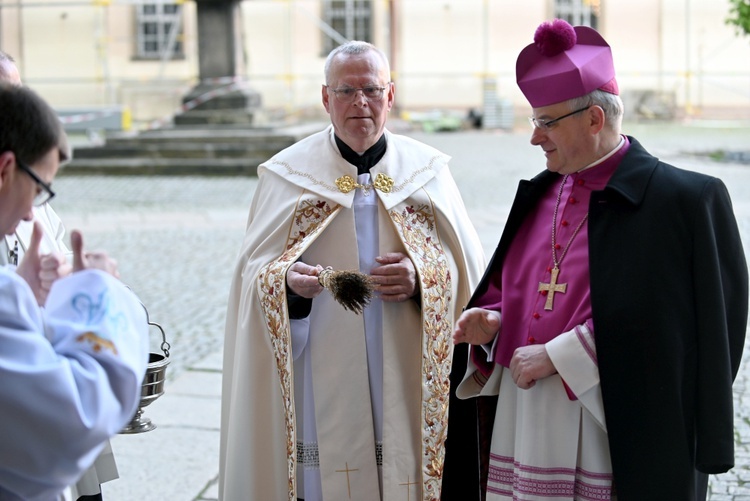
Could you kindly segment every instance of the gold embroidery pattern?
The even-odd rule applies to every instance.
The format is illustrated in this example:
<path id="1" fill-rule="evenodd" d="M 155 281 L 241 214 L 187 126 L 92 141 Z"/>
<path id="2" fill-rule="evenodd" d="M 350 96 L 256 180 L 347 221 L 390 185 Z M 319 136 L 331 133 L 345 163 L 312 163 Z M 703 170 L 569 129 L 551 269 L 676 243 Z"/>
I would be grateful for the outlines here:
<path id="1" fill-rule="evenodd" d="M 335 180 L 335 187 L 321 180 L 317 179 L 310 173 L 296 170 L 287 163 L 278 161 L 271 161 L 272 164 L 283 166 L 289 175 L 300 176 L 310 180 L 313 185 L 323 187 L 330 191 L 339 191 L 346 194 L 355 188 L 360 186 L 355 179 L 348 175 L 341 176 Z M 391 177 L 381 173 L 378 174 L 373 184 L 374 187 L 384 193 L 399 192 L 406 186 L 412 183 L 416 177 L 424 172 L 432 170 L 435 163 L 444 157 L 441 155 L 435 155 L 426 166 L 413 172 L 411 176 L 396 186 L 394 181 Z"/>
<path id="2" fill-rule="evenodd" d="M 286 300 L 286 271 L 299 257 L 306 248 L 333 218 L 341 206 L 330 207 L 327 202 L 319 200 L 301 200 L 298 204 L 290 232 L 285 251 L 279 258 L 263 267 L 258 277 L 257 286 L 261 304 L 274 351 L 284 405 L 285 424 L 287 437 L 288 485 L 289 501 L 295 501 L 296 439 L 293 376 L 292 370 L 293 362 L 291 351 L 290 324 Z"/>
<path id="3" fill-rule="evenodd" d="M 423 463 L 422 468 L 424 481 L 423 500 L 439 500 L 444 459 L 444 445 L 447 431 L 448 403 L 450 387 L 449 377 L 452 363 L 450 356 L 452 325 L 451 319 L 452 281 L 448 260 L 438 236 L 433 207 L 426 204 L 417 206 L 401 204 L 389 213 L 416 266 L 422 271 L 419 276 L 422 293 L 423 342 L 422 351 L 423 390 L 422 401 L 422 431 Z"/>
<path id="4" fill-rule="evenodd" d="M 296 170 L 291 167 L 288 163 L 284 162 L 277 161 L 273 161 L 272 164 L 281 165 L 286 169 L 288 174 L 293 175 L 300 176 L 309 179 L 312 183 L 314 185 L 323 187 L 330 191 L 338 191 L 337 187 L 328 184 L 323 181 L 317 179 L 312 175 L 310 173 Z"/>
<path id="5" fill-rule="evenodd" d="M 332 212 L 340 206 L 336 206 L 332 210 L 326 201 L 318 200 L 315 201 L 302 199 L 298 204 L 286 247 L 287 251 L 304 239 L 305 239 L 316 226 L 330 216 Z"/>
<path id="6" fill-rule="evenodd" d="M 406 186 L 412 183 L 416 177 L 422 173 L 433 169 L 435 162 L 445 157 L 441 155 L 437 155 L 431 159 L 429 163 L 424 167 L 413 172 L 412 175 L 397 186 L 391 188 L 390 192 L 398 192 L 402 190 Z"/>

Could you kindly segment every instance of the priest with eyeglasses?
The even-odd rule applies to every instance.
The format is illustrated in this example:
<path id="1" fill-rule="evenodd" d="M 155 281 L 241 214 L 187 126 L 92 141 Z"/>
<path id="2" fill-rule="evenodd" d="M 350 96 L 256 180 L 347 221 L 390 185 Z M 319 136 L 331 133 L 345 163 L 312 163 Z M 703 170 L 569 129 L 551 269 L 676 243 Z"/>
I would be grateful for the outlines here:
<path id="1" fill-rule="evenodd" d="M 453 352 L 452 327 L 485 265 L 482 247 L 448 167 L 449 157 L 436 149 L 385 129 L 386 118 L 394 103 L 395 89 L 386 55 L 369 43 L 353 41 L 334 49 L 326 60 L 322 102 L 333 124 L 281 152 L 259 167 L 259 184 L 252 203 L 246 233 L 232 283 L 226 324 L 219 489 L 221 500 L 325 500 L 440 499 L 442 486 Z M 361 314 L 344 309 L 318 279 L 326 269 L 355 271 L 366 275 L 374 287 L 374 295 Z M 456 359 L 465 367 L 466 353 Z"/>

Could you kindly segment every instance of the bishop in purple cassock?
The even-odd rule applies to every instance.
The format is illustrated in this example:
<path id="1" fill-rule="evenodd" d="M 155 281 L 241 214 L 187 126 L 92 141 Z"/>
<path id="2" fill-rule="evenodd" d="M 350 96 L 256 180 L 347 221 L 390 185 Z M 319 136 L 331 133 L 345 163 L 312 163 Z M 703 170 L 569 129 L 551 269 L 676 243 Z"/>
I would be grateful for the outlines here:
<path id="1" fill-rule="evenodd" d="M 482 493 L 489 500 L 614 500 L 625 501 L 704 500 L 708 475 L 728 471 L 734 464 L 732 382 L 736 376 L 744 343 L 748 309 L 747 265 L 729 195 L 719 179 L 673 167 L 650 155 L 635 138 L 620 133 L 623 111 L 610 47 L 597 31 L 557 20 L 538 27 L 534 42 L 522 50 L 516 64 L 517 83 L 533 108 L 531 144 L 544 150 L 547 169 L 533 179 L 521 182 L 499 244 L 485 275 L 455 327 L 454 342 L 471 344 L 466 375 L 456 391 L 459 398 L 479 398 L 479 437 L 490 446 L 481 451 Z M 450 430 L 477 423 L 455 423 Z M 475 491 L 467 479 L 464 492 Z"/>

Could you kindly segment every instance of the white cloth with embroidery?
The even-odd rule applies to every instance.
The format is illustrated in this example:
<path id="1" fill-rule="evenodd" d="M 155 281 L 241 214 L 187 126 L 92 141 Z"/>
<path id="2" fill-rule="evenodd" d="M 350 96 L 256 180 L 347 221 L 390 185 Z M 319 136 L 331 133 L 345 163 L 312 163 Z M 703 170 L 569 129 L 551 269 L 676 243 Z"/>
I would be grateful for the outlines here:
<path id="1" fill-rule="evenodd" d="M 94 461 L 108 438 L 119 432 L 132 417 L 140 400 L 141 384 L 148 360 L 148 328 L 145 311 L 135 295 L 118 280 L 105 273 L 95 270 L 82 271 L 57 281 L 52 287 L 44 309 L 38 308 L 30 287 L 9 267 L 0 267 L 0 400 L 4 409 L 0 416 L 0 429 L 5 430 L 0 445 L 0 499 L 49 500 L 58 498 L 65 487 L 73 484 Z"/>
<path id="2" fill-rule="evenodd" d="M 356 181 L 356 168 L 340 157 L 331 127 L 279 153 L 259 168 L 259 183 L 250 211 L 248 226 L 230 294 L 226 327 L 220 461 L 220 498 L 224 500 L 292 500 L 304 494 L 296 488 L 301 479 L 296 469 L 297 441 L 303 439 L 299 429 L 306 406 L 314 419 L 322 499 L 431 499 L 439 497 L 439 480 L 443 460 L 453 319 L 466 303 L 484 268 L 482 248 L 447 165 L 448 156 L 419 142 L 386 132 L 387 147 L 385 155 L 370 171 L 373 180 L 384 174 L 393 180 L 391 193 L 369 188 L 377 203 L 370 226 L 378 229 L 359 244 L 362 220 L 354 211 L 356 189 L 344 194 L 334 182 L 345 175 Z M 284 275 L 294 260 L 341 269 L 361 269 L 370 258 L 358 255 L 374 243 L 373 256 L 395 251 L 409 254 L 417 269 L 423 310 L 415 301 L 382 304 L 382 328 L 366 329 L 379 300 L 362 316 L 345 310 L 325 291 L 314 299 L 311 314 L 304 322 L 288 321 Z M 382 498 L 376 462 L 377 421 L 382 413 Z M 306 348 L 292 351 L 291 330 Z M 382 342 L 382 369 L 374 361 Z M 448 289 L 438 296 L 434 293 L 443 283 Z"/>
<path id="3" fill-rule="evenodd" d="M 71 486 L 71 491 L 69 495 L 73 500 L 82 495 L 94 495 L 101 492 L 100 484 L 119 478 L 117 467 L 111 445 L 107 442 L 104 449 L 92 467 L 88 469 L 75 485 Z M 55 252 L 59 252 L 65 255 L 68 262 L 72 264 L 72 253 L 64 242 L 65 228 L 60 218 L 49 204 L 45 204 L 39 207 L 33 207 L 34 220 L 41 223 L 43 230 L 42 239 L 40 243 L 40 253 L 45 254 Z M 10 251 L 15 252 L 17 261 L 21 261 L 30 242 L 33 225 L 32 221 L 20 221 L 14 234 L 5 236 L 0 242 L 0 264 L 8 264 Z"/>

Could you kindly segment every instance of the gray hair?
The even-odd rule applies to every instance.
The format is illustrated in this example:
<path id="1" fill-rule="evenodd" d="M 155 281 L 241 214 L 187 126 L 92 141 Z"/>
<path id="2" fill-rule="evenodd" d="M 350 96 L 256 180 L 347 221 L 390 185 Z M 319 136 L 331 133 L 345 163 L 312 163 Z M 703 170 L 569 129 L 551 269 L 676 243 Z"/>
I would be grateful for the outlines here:
<path id="1" fill-rule="evenodd" d="M 390 75 L 390 67 L 388 59 L 384 52 L 369 42 L 353 40 L 345 43 L 332 50 L 327 57 L 324 68 L 324 72 L 326 85 L 330 85 L 331 69 L 334 59 L 339 55 L 357 55 L 366 53 L 372 51 L 378 54 L 388 75 Z"/>
<path id="2" fill-rule="evenodd" d="M 568 101 L 571 111 L 590 106 L 599 106 L 603 109 L 605 116 L 605 124 L 612 130 L 618 132 L 620 131 L 624 110 L 624 106 L 621 98 L 617 95 L 597 89 L 585 95 Z"/>

